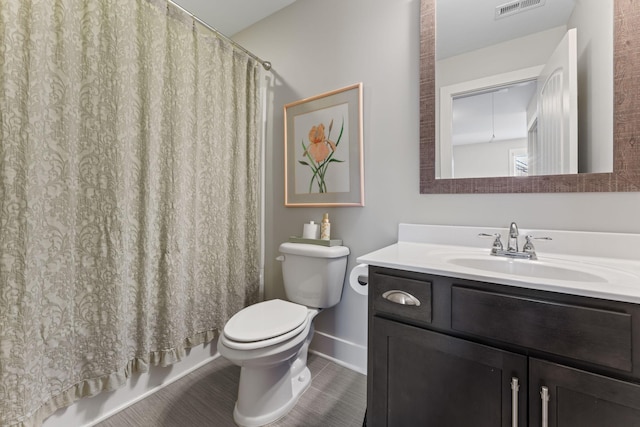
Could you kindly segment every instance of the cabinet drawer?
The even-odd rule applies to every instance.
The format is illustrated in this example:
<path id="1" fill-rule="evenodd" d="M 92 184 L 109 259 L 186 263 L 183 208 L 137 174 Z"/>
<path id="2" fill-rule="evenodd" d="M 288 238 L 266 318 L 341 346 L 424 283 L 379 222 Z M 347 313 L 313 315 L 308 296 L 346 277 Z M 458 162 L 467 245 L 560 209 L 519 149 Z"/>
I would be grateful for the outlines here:
<path id="1" fill-rule="evenodd" d="M 546 300 L 520 297 L 506 294 L 491 292 L 453 285 L 452 290 L 452 329 L 505 342 L 628 372 L 632 371 L 632 345 L 631 314 L 594 308 L 579 305 L 561 304 Z"/>
<path id="2" fill-rule="evenodd" d="M 373 272 L 369 278 L 370 289 L 373 293 L 373 307 L 375 312 L 389 314 L 399 318 L 412 320 L 423 323 L 431 323 L 432 319 L 432 283 L 428 281 L 419 280 L 389 275 L 378 272 Z M 416 298 L 413 306 L 410 297 Z M 407 294 L 411 297 L 407 296 L 399 293 Z"/>

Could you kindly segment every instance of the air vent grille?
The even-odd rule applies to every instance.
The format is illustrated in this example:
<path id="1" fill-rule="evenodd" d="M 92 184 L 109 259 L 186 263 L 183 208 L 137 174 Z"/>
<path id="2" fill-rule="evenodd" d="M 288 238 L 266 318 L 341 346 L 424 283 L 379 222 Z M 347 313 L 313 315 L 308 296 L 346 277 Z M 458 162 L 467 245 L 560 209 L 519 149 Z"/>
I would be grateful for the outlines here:
<path id="1" fill-rule="evenodd" d="M 495 12 L 495 19 L 498 19 L 513 15 L 530 9 L 544 5 L 545 0 L 516 0 L 496 7 Z"/>

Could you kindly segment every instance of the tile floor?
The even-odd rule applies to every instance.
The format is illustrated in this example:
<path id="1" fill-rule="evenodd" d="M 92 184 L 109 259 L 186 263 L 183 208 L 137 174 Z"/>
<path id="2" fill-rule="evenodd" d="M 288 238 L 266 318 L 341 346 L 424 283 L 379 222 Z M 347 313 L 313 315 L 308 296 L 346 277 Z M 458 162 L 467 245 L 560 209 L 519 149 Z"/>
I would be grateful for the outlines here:
<path id="1" fill-rule="evenodd" d="M 236 396 L 240 369 L 223 358 L 218 358 L 145 399 L 120 412 L 100 423 L 96 427 L 156 427 L 235 426 L 232 415 Z M 295 426 L 316 427 L 341 427 L 362 426 L 366 403 L 366 376 L 345 368 L 319 356 L 310 353 L 308 363 L 312 376 L 312 384 L 300 398 L 297 405 L 284 417 L 268 426 L 273 427 L 290 427 Z"/>

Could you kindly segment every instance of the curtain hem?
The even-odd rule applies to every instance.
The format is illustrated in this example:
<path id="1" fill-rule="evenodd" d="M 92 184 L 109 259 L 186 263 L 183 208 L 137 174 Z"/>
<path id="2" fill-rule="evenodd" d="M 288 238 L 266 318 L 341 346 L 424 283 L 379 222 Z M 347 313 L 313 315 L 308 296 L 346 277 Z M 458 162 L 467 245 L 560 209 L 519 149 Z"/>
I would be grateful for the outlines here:
<path id="1" fill-rule="evenodd" d="M 166 367 L 182 360 L 185 356 L 187 350 L 201 344 L 208 343 L 219 337 L 219 330 L 215 329 L 198 333 L 185 339 L 182 346 L 150 352 L 146 357 L 134 357 L 122 368 L 100 377 L 82 380 L 61 393 L 44 402 L 35 412 L 14 424 L 10 424 L 11 427 L 34 427 L 42 425 L 43 421 L 59 409 L 70 406 L 79 400 L 86 397 L 92 397 L 104 391 L 112 391 L 124 386 L 133 373 L 145 373 L 149 371 L 150 366 Z"/>

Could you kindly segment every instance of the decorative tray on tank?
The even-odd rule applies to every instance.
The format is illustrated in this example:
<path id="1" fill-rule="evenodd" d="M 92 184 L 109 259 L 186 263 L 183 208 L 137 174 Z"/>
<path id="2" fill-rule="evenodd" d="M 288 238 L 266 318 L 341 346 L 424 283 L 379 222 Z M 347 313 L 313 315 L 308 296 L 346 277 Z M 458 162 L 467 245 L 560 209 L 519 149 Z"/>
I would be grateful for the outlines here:
<path id="1" fill-rule="evenodd" d="M 342 240 L 340 239 L 322 240 L 324 239 L 311 239 L 294 236 L 289 237 L 289 242 L 296 243 L 302 243 L 318 245 L 325 246 L 338 246 L 342 245 Z"/>

